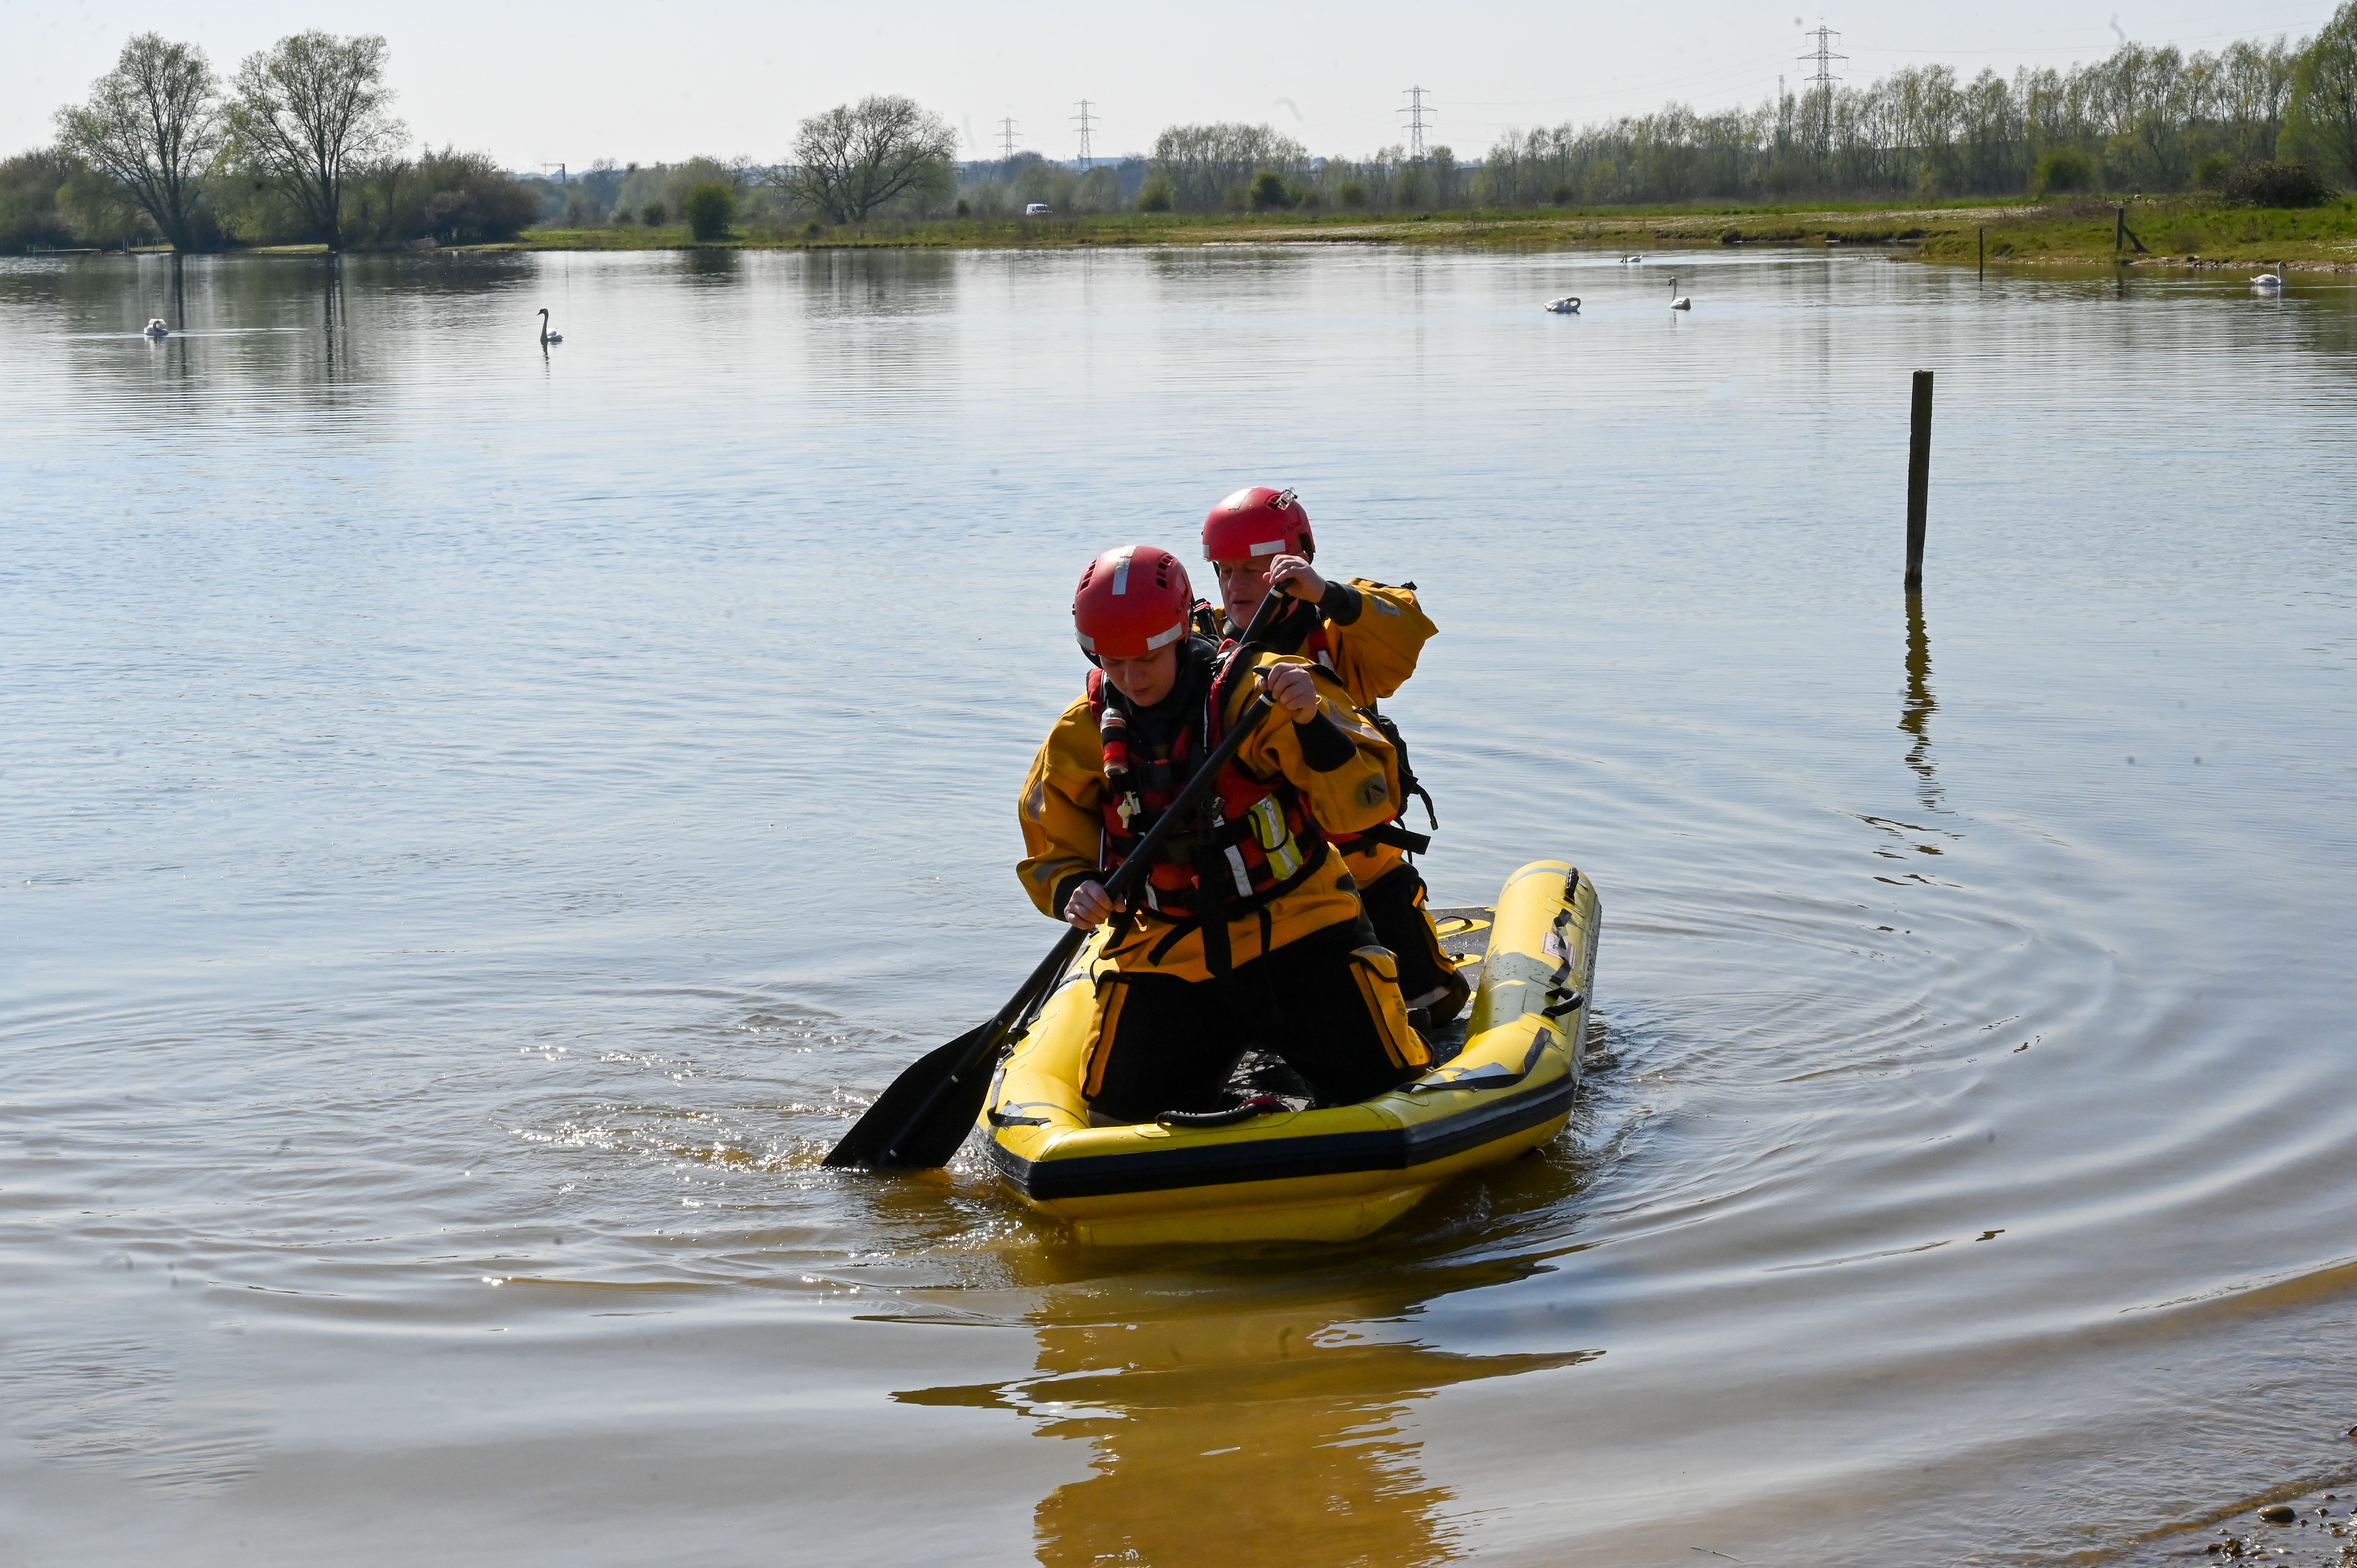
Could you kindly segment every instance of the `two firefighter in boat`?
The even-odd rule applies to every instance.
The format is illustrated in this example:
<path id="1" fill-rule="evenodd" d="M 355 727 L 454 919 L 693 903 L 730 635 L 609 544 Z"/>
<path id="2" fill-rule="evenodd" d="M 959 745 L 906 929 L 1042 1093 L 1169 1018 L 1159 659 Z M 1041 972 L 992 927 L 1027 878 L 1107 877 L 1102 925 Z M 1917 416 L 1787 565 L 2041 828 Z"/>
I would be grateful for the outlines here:
<path id="1" fill-rule="evenodd" d="M 1076 637 L 1093 668 L 1041 746 L 1022 788 L 1023 885 L 1041 912 L 1083 928 L 1114 923 L 1091 966 L 1095 999 L 1082 1090 L 1098 1124 L 1230 1116 L 1259 1108 L 1256 1096 L 1237 1101 L 1229 1079 L 1247 1048 L 1281 1058 L 1322 1105 L 1361 1101 L 1423 1073 L 1432 1061 L 1426 1037 L 1462 1011 L 1469 989 L 1440 948 L 1412 855 L 1428 842 L 1405 821 L 1410 798 L 1422 796 L 1396 729 L 1378 707 L 1413 674 L 1423 645 L 1436 633 L 1413 588 L 1320 575 L 1307 511 L 1293 492 L 1254 486 L 1225 498 L 1206 517 L 1201 548 L 1217 585 L 1216 601 L 1199 600 L 1184 564 L 1169 552 L 1143 544 L 1107 551 L 1087 565 L 1072 599 Z M 1135 897 L 1117 907 L 1103 884 L 1261 694 L 1274 705 L 1228 761 L 1191 822 L 1175 824 Z M 1265 596 L 1284 597 L 1248 639 Z"/>

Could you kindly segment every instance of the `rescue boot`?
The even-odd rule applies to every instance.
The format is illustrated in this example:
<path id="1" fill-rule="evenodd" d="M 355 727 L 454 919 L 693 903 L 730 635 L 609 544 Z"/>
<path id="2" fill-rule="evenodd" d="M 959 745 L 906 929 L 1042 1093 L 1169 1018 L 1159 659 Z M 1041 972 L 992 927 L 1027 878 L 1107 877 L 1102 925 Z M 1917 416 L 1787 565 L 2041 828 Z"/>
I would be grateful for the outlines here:
<path id="1" fill-rule="evenodd" d="M 1444 983 L 1447 988 L 1446 994 L 1432 1005 L 1430 1010 L 1437 1024 L 1445 1024 L 1454 1021 L 1463 1011 L 1472 993 L 1472 986 L 1464 977 L 1462 971 L 1452 964 L 1446 972 Z"/>

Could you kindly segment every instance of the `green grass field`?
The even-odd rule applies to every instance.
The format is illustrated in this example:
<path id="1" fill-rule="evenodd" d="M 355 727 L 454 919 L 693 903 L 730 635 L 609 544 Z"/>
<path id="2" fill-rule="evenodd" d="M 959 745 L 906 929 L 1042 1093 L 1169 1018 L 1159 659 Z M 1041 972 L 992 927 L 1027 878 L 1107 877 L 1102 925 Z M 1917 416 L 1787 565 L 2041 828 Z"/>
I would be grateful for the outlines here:
<path id="1" fill-rule="evenodd" d="M 1926 262 L 1973 264 L 1984 229 L 1989 263 L 2004 265 L 2131 260 L 2138 264 L 2286 261 L 2296 266 L 2357 268 L 2357 197 L 2343 197 L 2317 209 L 2291 210 L 2228 207 L 2201 196 L 2130 201 L 2127 224 L 2148 249 L 2115 256 L 2114 203 L 2088 197 L 2057 203 L 1948 202 L 1900 206 L 1851 203 L 1724 205 L 1555 210 L 1484 210 L 1379 215 L 1344 212 L 1195 215 L 1128 213 L 1039 220 L 1000 218 L 882 220 L 862 225 L 746 226 L 714 249 L 1048 248 L 1318 242 L 1642 250 L 1675 247 L 1857 244 L 1910 246 Z M 693 246 L 684 227 L 533 231 L 503 249 L 545 251 L 682 249 Z"/>
<path id="2" fill-rule="evenodd" d="M 2008 213 L 1986 226 L 1987 256 L 1994 263 L 2130 261 L 2136 264 L 2255 263 L 2282 261 L 2296 266 L 2357 269 L 2357 198 L 2342 197 L 2316 209 L 2281 209 L 2226 206 L 2201 197 L 2130 201 L 2126 214 L 2127 227 L 2147 250 L 2115 250 L 2116 221 L 2112 202 L 2089 200 Z M 1928 260 L 1970 264 L 1975 262 L 1976 225 L 1948 230 L 1926 238 L 1922 249 Z"/>

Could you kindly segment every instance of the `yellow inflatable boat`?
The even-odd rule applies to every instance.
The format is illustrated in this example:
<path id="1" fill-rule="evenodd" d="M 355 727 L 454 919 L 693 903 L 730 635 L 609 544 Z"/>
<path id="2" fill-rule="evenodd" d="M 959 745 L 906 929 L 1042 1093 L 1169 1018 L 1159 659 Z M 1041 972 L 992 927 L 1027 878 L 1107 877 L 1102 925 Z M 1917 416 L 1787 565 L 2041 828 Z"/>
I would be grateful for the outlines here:
<path id="1" fill-rule="evenodd" d="M 1494 908 L 1434 911 L 1446 949 L 1480 975 L 1460 1050 L 1436 1040 L 1436 1066 L 1402 1088 L 1360 1104 L 1275 1112 L 1232 1125 L 1180 1127 L 1163 1123 L 1092 1127 L 1078 1087 L 1093 997 L 1090 981 L 1103 933 L 1082 949 L 997 1072 L 984 1112 L 990 1154 L 1003 1183 L 1028 1203 L 1067 1223 L 1082 1241 L 1107 1245 L 1281 1240 L 1351 1240 L 1395 1219 L 1446 1179 L 1512 1158 L 1551 1139 L 1566 1123 L 1578 1083 L 1600 911 L 1595 889 L 1566 862 L 1542 860 L 1508 877 Z"/>

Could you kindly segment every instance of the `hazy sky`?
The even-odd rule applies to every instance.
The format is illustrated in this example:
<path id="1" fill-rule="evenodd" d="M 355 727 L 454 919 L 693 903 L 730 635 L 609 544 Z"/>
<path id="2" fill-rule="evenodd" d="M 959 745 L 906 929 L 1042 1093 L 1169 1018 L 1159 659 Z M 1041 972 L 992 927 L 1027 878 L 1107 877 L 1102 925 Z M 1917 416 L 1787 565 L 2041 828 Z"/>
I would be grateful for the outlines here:
<path id="1" fill-rule="evenodd" d="M 200 45 L 225 73 L 244 54 L 306 27 L 387 36 L 400 112 L 416 137 L 489 152 L 508 166 L 668 160 L 700 153 L 780 161 L 800 115 L 873 91 L 905 92 L 942 113 L 968 140 L 968 156 L 996 156 L 1001 117 L 1016 119 L 1019 145 L 1070 157 L 1077 100 L 1092 100 L 1099 156 L 1147 148 L 1160 126 L 1180 120 L 1265 119 L 1322 154 L 1361 155 L 1400 137 L 1405 88 L 1423 84 L 1436 107 L 1434 139 L 1476 156 L 1503 126 L 1581 120 L 1684 100 L 1704 108 L 1759 101 L 1807 70 L 1797 59 L 1820 13 L 1767 0 L 1582 5 L 1499 0 L 1440 5 L 1378 0 L 1353 8 L 1216 0 L 1135 8 L 1019 0 L 995 5 L 886 0 L 820 5 L 725 0 L 622 5 L 598 0 L 561 5 L 521 0 L 219 0 L 197 5 L 138 0 L 0 0 L 0 154 L 49 141 L 53 108 L 83 93 L 132 33 L 151 28 Z M 1946 61 L 1965 72 L 2099 58 L 2119 38 L 2212 49 L 2237 37 L 2309 33 L 2333 12 L 2330 0 L 2248 0 L 2252 9 L 2196 0 L 1889 0 L 1871 7 L 1826 12 L 1856 82 L 1908 62 Z"/>

